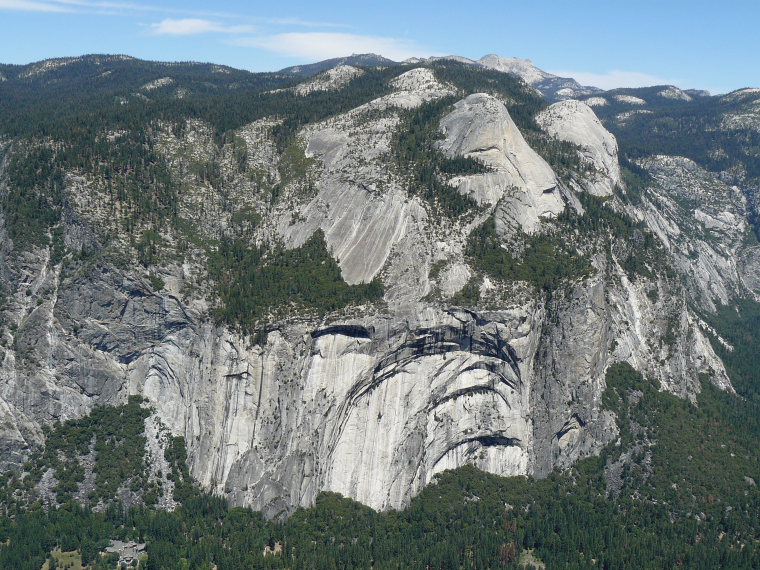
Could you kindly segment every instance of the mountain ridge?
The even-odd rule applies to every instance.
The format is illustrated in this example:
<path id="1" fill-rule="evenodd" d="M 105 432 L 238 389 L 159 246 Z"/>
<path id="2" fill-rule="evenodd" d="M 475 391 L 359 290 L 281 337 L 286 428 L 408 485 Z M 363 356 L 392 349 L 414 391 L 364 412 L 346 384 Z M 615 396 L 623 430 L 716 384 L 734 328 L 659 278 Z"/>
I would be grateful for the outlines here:
<path id="1" fill-rule="evenodd" d="M 530 84 L 538 85 L 539 90 L 545 90 L 550 99 L 578 98 L 605 91 L 593 86 L 582 86 L 573 79 L 556 76 L 537 68 L 530 59 L 510 58 L 501 57 L 495 54 L 489 54 L 477 60 L 454 55 L 424 58 L 414 57 L 400 62 L 394 61 L 377 54 L 367 53 L 328 59 L 314 63 L 287 67 L 275 72 L 257 72 L 209 62 L 189 61 L 162 61 L 142 60 L 126 54 L 89 54 L 45 59 L 27 64 L 0 64 L 0 69 L 6 70 L 1 81 L 15 78 L 18 71 L 35 75 L 35 68 L 45 64 L 48 71 L 74 63 L 93 63 L 97 64 L 118 61 L 131 61 L 159 67 L 177 68 L 188 67 L 206 67 L 219 72 L 230 72 L 249 75 L 278 74 L 303 78 L 317 74 L 340 65 L 376 66 L 381 65 L 413 65 L 448 60 L 509 72 L 511 68 L 513 74 L 524 79 Z M 708 91 L 697 89 L 686 89 L 682 92 L 697 97 L 711 96 Z M 568 92 L 556 94 L 561 91 L 563 82 L 568 82 Z M 611 91 L 631 89 L 649 89 L 620 87 L 607 90 Z M 752 89 L 748 87 L 734 92 Z M 545 82 L 544 87 L 538 84 Z"/>
<path id="2" fill-rule="evenodd" d="M 726 391 L 734 390 L 707 323 L 719 308 L 755 294 L 758 249 L 751 240 L 754 177 L 751 153 L 737 152 L 732 160 L 672 157 L 624 126 L 693 108 L 693 101 L 663 97 L 660 104 L 613 98 L 596 112 L 582 102 L 549 103 L 512 75 L 452 60 L 364 69 L 318 89 L 294 89 L 309 82 L 279 74 L 250 74 L 246 84 L 206 67 L 168 75 L 148 63 L 122 60 L 102 84 L 88 84 L 90 99 L 59 113 L 60 83 L 36 82 L 33 92 L 10 80 L 0 90 L 25 97 L 3 99 L 23 121 L 5 115 L 3 157 L 4 346 L 5 462 L 12 467 L 42 440 L 40 428 L 49 418 L 70 419 L 97 404 L 119 403 L 132 393 L 148 398 L 169 430 L 186 438 L 191 472 L 203 487 L 272 515 L 312 504 L 320 490 L 337 491 L 380 509 L 405 506 L 439 471 L 469 463 L 501 475 L 528 474 L 541 477 L 605 448 L 616 436 L 615 418 L 600 405 L 606 368 L 624 360 L 671 393 L 694 400 L 705 378 Z M 701 150 L 718 156 L 723 144 L 738 144 L 733 131 L 754 103 L 754 93 L 742 93 L 738 100 L 704 99 L 711 121 L 726 132 Z M 77 95 L 96 71 L 93 61 L 57 71 Z M 618 115 L 645 110 L 621 126 Z M 724 172 L 705 168 L 733 168 L 733 190 Z"/>
<path id="3" fill-rule="evenodd" d="M 281 69 L 278 73 L 292 73 L 300 75 L 309 75 L 318 73 L 339 65 L 414 65 L 447 60 L 483 67 L 515 75 L 525 80 L 528 84 L 533 86 L 551 99 L 567 98 L 591 94 L 601 90 L 594 87 L 583 87 L 571 78 L 562 78 L 543 71 L 534 66 L 530 60 L 514 58 L 503 58 L 493 54 L 487 55 L 478 60 L 473 60 L 460 56 L 434 56 L 427 58 L 411 58 L 401 62 L 395 62 L 374 54 L 354 55 L 347 57 L 331 59 L 305 66 L 298 66 Z"/>
<path id="4" fill-rule="evenodd" d="M 760 186 L 760 91 L 741 90 L 724 97 L 699 97 L 664 86 L 590 94 L 554 103 L 516 76 L 465 62 L 447 59 L 376 67 L 337 66 L 308 78 L 136 61 L 77 61 L 35 76 L 0 82 L 0 553 L 0 566 L 34 570 L 66 553 L 99 570 L 117 562 L 100 556 L 111 540 L 146 540 L 149 568 L 354 567 L 515 567 L 528 560 L 554 567 L 694 567 L 757 567 L 760 387 L 760 244 L 757 239 Z"/>

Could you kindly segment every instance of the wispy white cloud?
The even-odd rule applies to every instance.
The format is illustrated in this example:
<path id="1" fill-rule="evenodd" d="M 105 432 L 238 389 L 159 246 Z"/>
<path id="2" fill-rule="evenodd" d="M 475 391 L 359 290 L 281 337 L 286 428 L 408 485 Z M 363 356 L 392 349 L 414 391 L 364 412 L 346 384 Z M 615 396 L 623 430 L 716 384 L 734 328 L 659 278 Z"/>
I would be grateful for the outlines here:
<path id="1" fill-rule="evenodd" d="M 349 25 L 330 22 L 324 22 L 303 20 L 299 18 L 255 18 L 254 21 L 259 21 L 263 23 L 286 26 L 292 26 L 310 28 L 348 28 Z"/>
<path id="2" fill-rule="evenodd" d="M 40 2 L 32 0 L 0 0 L 0 10 L 11 11 L 47 12 L 55 12 L 59 13 L 72 11 L 71 9 L 61 4 L 48 2 Z"/>
<path id="3" fill-rule="evenodd" d="M 158 23 L 152 24 L 149 27 L 153 35 L 169 35 L 180 36 L 195 35 L 209 33 L 225 33 L 230 34 L 253 33 L 255 28 L 249 25 L 228 25 L 218 22 L 204 19 L 194 18 L 186 18 L 182 19 L 165 19 Z"/>
<path id="4" fill-rule="evenodd" d="M 416 56 L 440 55 L 408 39 L 361 35 L 345 33 L 311 32 L 301 33 L 295 32 L 256 37 L 237 38 L 231 42 L 237 45 L 260 48 L 288 57 L 297 58 L 307 61 L 315 61 L 348 55 L 354 53 L 375 53 L 394 60 L 402 60 Z"/>
<path id="5" fill-rule="evenodd" d="M 113 0 L 0 0 L 0 10 L 46 12 L 95 13 L 106 15 L 115 15 L 132 12 L 157 13 L 172 14 L 210 18 L 235 19 L 240 20 L 243 16 L 233 13 L 208 10 L 195 10 L 169 7 L 158 4 L 144 4 L 136 2 Z M 305 20 L 298 18 L 278 18 L 256 17 L 251 16 L 244 19 L 252 22 L 271 25 L 313 28 L 338 28 L 347 26 L 337 23 Z"/>
<path id="6" fill-rule="evenodd" d="M 48 0 L 54 3 L 78 8 L 97 9 L 137 10 L 153 10 L 157 8 L 150 6 L 145 6 L 128 2 L 97 1 L 79 0 Z"/>
<path id="7" fill-rule="evenodd" d="M 121 1 L 99 0 L 0 0 L 0 10 L 43 12 L 88 13 L 94 13 L 104 15 L 117 15 L 134 12 L 177 14 L 225 18 L 239 18 L 238 15 L 228 13 L 171 8 L 158 5 L 152 5 Z"/>
<path id="8" fill-rule="evenodd" d="M 641 72 L 637 72 L 614 70 L 603 73 L 595 73 L 578 71 L 560 70 L 548 71 L 561 77 L 569 77 L 574 79 L 583 85 L 595 86 L 604 89 L 643 87 L 658 85 L 672 85 L 680 82 L 679 80 L 670 78 L 665 78 Z"/>

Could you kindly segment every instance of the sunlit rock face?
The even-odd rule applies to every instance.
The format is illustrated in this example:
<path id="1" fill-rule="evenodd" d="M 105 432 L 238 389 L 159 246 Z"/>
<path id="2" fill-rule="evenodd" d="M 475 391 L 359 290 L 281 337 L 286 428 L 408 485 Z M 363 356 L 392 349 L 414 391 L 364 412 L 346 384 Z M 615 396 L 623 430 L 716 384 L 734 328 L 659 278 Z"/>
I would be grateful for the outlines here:
<path id="1" fill-rule="evenodd" d="M 572 294 L 548 315 L 541 302 L 531 301 L 483 313 L 418 305 L 415 311 L 371 314 L 322 326 L 310 319 L 277 326 L 259 347 L 227 330 L 205 323 L 202 316 L 168 296 L 156 295 L 116 270 L 94 273 L 58 289 L 52 310 L 39 308 L 41 319 L 27 322 L 23 331 L 29 337 L 50 339 L 28 347 L 45 366 L 32 372 L 21 362 L 4 361 L 4 423 L 13 428 L 4 432 L 4 456 L 33 442 L 33 431 L 42 413 L 61 419 L 76 417 L 97 403 L 120 402 L 129 394 L 144 394 L 168 429 L 187 438 L 192 473 L 204 487 L 276 516 L 313 502 L 319 490 L 334 490 L 378 508 L 402 507 L 439 471 L 468 463 L 497 474 L 542 474 L 592 453 L 617 436 L 614 418 L 600 408 L 604 369 L 612 359 L 625 359 L 662 376 L 673 392 L 690 393 L 697 372 L 725 374 L 695 324 L 683 322 L 683 357 L 662 368 L 646 338 L 659 334 L 655 317 L 662 309 L 638 286 L 625 282 L 621 289 L 609 289 L 600 275 L 575 285 Z"/>
<path id="2" fill-rule="evenodd" d="M 555 138 L 578 145 L 584 161 L 596 171 L 589 175 L 585 184 L 587 191 L 598 196 L 611 196 L 616 186 L 621 185 L 621 174 L 618 159 L 618 146 L 615 137 L 605 129 L 591 108 L 581 101 L 568 100 L 553 104 L 537 116 L 536 120 L 543 129 Z"/>
<path id="3" fill-rule="evenodd" d="M 486 94 L 473 94 L 454 105 L 454 110 L 441 120 L 441 129 L 446 138 L 440 143 L 441 150 L 448 156 L 465 156 L 477 159 L 491 168 L 492 172 L 456 179 L 452 182 L 459 185 L 460 192 L 471 197 L 481 204 L 500 204 L 500 212 L 525 233 L 535 232 L 542 218 L 553 217 L 563 211 L 564 203 L 557 189 L 558 181 L 550 166 L 529 146 L 512 120 L 505 105 L 496 98 Z"/>

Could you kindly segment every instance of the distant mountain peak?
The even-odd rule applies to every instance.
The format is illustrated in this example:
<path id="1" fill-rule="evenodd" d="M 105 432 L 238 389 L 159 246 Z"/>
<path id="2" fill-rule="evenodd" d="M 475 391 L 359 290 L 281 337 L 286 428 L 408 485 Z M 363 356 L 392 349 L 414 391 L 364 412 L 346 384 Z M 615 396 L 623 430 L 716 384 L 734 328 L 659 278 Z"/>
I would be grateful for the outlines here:
<path id="1" fill-rule="evenodd" d="M 478 62 L 485 65 L 494 62 L 500 62 L 504 64 L 512 64 L 522 66 L 529 66 L 536 68 L 531 59 L 527 58 L 509 57 L 504 57 L 494 53 L 485 55 L 478 60 Z"/>
<path id="2" fill-rule="evenodd" d="M 548 78 L 553 78 L 557 77 L 542 70 L 535 66 L 530 59 L 526 59 L 501 57 L 495 54 L 490 54 L 481 58 L 477 63 L 488 68 L 520 76 L 528 83 L 532 85 Z"/>
<path id="3" fill-rule="evenodd" d="M 535 66 L 531 60 L 512 57 L 502 57 L 495 54 L 488 54 L 476 62 L 478 65 L 520 77 L 527 83 L 538 90 L 548 99 L 557 100 L 575 98 L 601 92 L 601 89 L 590 86 L 582 86 L 574 79 L 560 77 L 547 72 Z"/>
<path id="4" fill-rule="evenodd" d="M 341 65 L 360 66 L 398 65 L 399 63 L 374 53 L 366 53 L 364 54 L 354 54 L 345 57 L 333 58 L 315 63 L 288 67 L 280 70 L 279 73 L 288 74 L 303 77 L 309 77 L 331 68 Z"/>

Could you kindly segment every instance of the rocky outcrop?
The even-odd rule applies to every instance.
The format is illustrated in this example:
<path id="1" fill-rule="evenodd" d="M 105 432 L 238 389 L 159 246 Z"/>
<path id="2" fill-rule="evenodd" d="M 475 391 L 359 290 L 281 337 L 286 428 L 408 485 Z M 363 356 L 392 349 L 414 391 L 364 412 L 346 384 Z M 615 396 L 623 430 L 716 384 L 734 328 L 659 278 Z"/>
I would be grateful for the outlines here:
<path id="1" fill-rule="evenodd" d="M 686 92 L 674 86 L 669 86 L 664 89 L 658 92 L 659 96 L 667 99 L 684 101 L 689 102 L 693 100 L 693 97 Z"/>
<path id="2" fill-rule="evenodd" d="M 542 218 L 551 218 L 564 210 L 564 203 L 557 188 L 558 182 L 552 168 L 526 142 L 511 118 L 504 104 L 494 97 L 484 94 L 474 94 L 455 104 L 453 111 L 442 119 L 440 127 L 445 137 L 438 146 L 448 156 L 465 156 L 477 159 L 491 168 L 492 172 L 452 180 L 462 194 L 468 195 L 480 204 L 494 205 L 500 202 L 499 216 L 526 233 L 535 233 Z"/>
<path id="3" fill-rule="evenodd" d="M 735 298 L 750 293 L 759 294 L 756 276 L 760 267 L 760 251 L 748 222 L 748 205 L 746 196 L 738 187 L 725 184 L 715 174 L 707 172 L 691 160 L 681 157 L 655 156 L 641 162 L 657 183 L 650 188 L 643 205 L 645 218 L 648 224 L 659 236 L 668 249 L 674 261 L 684 274 L 689 276 L 687 284 L 696 303 L 711 312 L 719 305 L 727 305 Z"/>
<path id="4" fill-rule="evenodd" d="M 143 85 L 140 89 L 146 91 L 152 91 L 159 88 L 163 87 L 168 86 L 174 83 L 174 79 L 170 77 L 163 77 L 147 83 Z"/>
<path id="5" fill-rule="evenodd" d="M 666 387 L 681 394 L 692 393 L 697 372 L 705 372 L 725 383 L 723 371 L 695 324 L 684 320 L 679 345 L 663 352 L 656 340 L 666 326 L 660 318 L 666 298 L 658 304 L 647 297 L 644 285 L 628 283 L 615 266 L 602 267 L 595 277 L 576 283 L 569 296 L 556 299 L 548 309 L 536 300 L 482 313 L 418 304 L 416 312 L 375 313 L 324 325 L 308 319 L 279 324 L 261 345 L 251 347 L 244 338 L 211 324 L 170 296 L 158 295 L 114 268 L 103 267 L 56 284 L 54 300 L 45 311 L 46 318 L 22 323 L 29 336 L 54 338 L 52 342 L 32 346 L 26 361 L 4 364 L 3 423 L 13 427 L 6 434 L 24 433 L 25 426 L 38 426 L 44 416 L 62 419 L 79 416 L 95 404 L 120 401 L 133 393 L 147 396 L 165 427 L 187 439 L 193 476 L 206 487 L 230 497 L 234 504 L 250 504 L 273 517 L 312 503 L 319 490 L 336 490 L 376 508 L 401 507 L 441 470 L 470 462 L 496 474 L 542 474 L 596 451 L 616 436 L 615 420 L 599 406 L 604 370 L 612 359 L 630 360 L 644 370 L 660 375 Z M 621 287 L 608 287 L 610 272 L 622 280 Z M 29 446 L 39 440 L 39 431 L 22 441 Z M 660 357 L 669 358 L 668 367 L 659 366 Z"/>
<path id="6" fill-rule="evenodd" d="M 727 103 L 727 107 L 726 112 L 722 114 L 720 128 L 725 130 L 732 131 L 743 130 L 750 129 L 760 133 L 760 89 L 754 88 L 748 88 L 735 91 L 721 97 L 722 102 Z"/>
<path id="7" fill-rule="evenodd" d="M 360 76 L 364 73 L 361 69 L 348 65 L 339 65 L 320 74 L 308 81 L 300 84 L 293 88 L 294 92 L 300 95 L 304 96 L 315 91 L 327 91 L 340 89 L 355 78 Z"/>
<path id="8" fill-rule="evenodd" d="M 612 97 L 618 102 L 632 105 L 645 105 L 647 104 L 646 100 L 642 99 L 642 98 L 630 95 L 623 94 L 619 94 Z"/>
<path id="9" fill-rule="evenodd" d="M 530 59 L 511 58 L 501 57 L 494 54 L 488 54 L 476 62 L 487 69 L 492 69 L 517 76 L 539 91 L 550 100 L 559 100 L 575 98 L 601 92 L 599 88 L 587 86 L 582 86 L 572 78 L 563 78 L 544 71 L 536 67 Z"/>
<path id="10" fill-rule="evenodd" d="M 621 174 L 618 158 L 618 146 L 615 137 L 605 129 L 591 108 L 583 102 L 572 100 L 557 102 L 537 115 L 536 120 L 543 129 L 553 137 L 577 145 L 580 149 L 583 161 L 595 170 L 584 181 L 584 188 L 592 194 L 599 196 L 611 196 L 616 186 L 621 185 Z"/>

